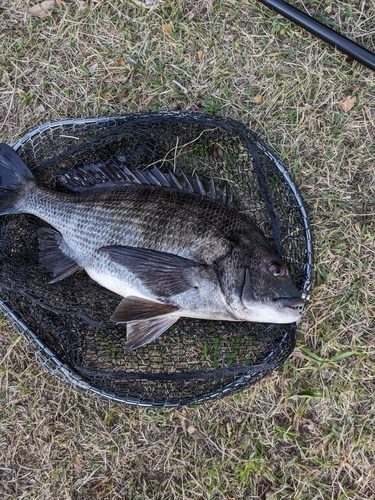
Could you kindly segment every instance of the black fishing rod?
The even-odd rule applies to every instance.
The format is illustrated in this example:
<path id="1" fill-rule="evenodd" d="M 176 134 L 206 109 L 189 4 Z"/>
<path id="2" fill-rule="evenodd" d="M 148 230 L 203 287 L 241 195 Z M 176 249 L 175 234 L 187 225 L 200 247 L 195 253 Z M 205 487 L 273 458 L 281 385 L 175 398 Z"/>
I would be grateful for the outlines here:
<path id="1" fill-rule="evenodd" d="M 342 52 L 371 69 L 375 72 L 375 55 L 361 46 L 309 16 L 301 11 L 282 0 L 258 0 L 264 5 L 271 8 L 284 17 L 294 22 L 298 25 Z"/>

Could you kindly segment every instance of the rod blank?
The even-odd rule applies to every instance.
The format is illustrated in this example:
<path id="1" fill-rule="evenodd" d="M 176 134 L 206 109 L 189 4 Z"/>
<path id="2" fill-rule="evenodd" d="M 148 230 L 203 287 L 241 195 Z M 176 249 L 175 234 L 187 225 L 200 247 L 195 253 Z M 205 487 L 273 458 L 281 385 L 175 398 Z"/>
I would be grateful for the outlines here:
<path id="1" fill-rule="evenodd" d="M 371 69 L 375 72 L 375 55 L 361 46 L 309 16 L 298 9 L 281 0 L 258 0 L 264 5 L 271 8 L 284 17 L 294 22 L 311 33 L 347 55 Z"/>

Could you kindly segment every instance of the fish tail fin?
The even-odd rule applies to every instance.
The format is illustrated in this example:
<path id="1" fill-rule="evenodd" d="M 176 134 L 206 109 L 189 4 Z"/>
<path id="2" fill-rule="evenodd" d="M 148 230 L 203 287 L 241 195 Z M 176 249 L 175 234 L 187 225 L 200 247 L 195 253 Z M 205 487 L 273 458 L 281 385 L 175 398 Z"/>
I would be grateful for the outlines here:
<path id="1" fill-rule="evenodd" d="M 17 207 L 18 201 L 22 198 L 26 182 L 35 179 L 32 173 L 12 147 L 6 144 L 0 144 L 0 214 L 10 214 L 23 212 Z"/>

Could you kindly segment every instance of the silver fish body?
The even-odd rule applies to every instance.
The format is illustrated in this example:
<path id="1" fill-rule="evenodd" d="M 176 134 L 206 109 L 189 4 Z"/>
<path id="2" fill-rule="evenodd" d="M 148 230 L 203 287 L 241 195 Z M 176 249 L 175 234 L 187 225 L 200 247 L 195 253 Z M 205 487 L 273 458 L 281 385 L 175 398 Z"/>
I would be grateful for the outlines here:
<path id="1" fill-rule="evenodd" d="M 127 349 L 134 349 L 153 340 L 182 316 L 205 319 L 278 323 L 291 323 L 299 320 L 302 300 L 286 268 L 268 240 L 253 222 L 233 208 L 211 197 L 169 185 L 152 185 L 138 181 L 103 187 L 83 188 L 81 193 L 56 192 L 39 185 L 17 154 L 9 146 L 1 145 L 0 150 L 0 213 L 31 213 L 47 222 L 52 228 L 40 230 L 40 263 L 54 274 L 54 282 L 80 269 L 84 269 L 95 281 L 124 298 L 112 316 L 113 321 L 127 323 L 128 337 Z"/>

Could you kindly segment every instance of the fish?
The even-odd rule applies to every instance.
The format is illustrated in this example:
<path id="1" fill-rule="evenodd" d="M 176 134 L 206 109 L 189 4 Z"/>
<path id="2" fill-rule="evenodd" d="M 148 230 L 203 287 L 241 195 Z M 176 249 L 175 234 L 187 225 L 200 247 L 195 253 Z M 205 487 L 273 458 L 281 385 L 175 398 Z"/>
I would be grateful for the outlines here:
<path id="1" fill-rule="evenodd" d="M 96 283 L 123 297 L 110 318 L 114 323 L 125 323 L 127 332 L 126 350 L 131 351 L 153 341 L 169 328 L 181 317 L 211 320 L 286 324 L 300 321 L 303 302 L 300 292 L 293 282 L 289 271 L 270 241 L 253 221 L 234 206 L 232 191 L 216 187 L 213 177 L 202 181 L 197 174 L 189 176 L 180 171 L 163 173 L 156 167 L 151 170 L 139 170 L 126 167 L 121 170 L 109 164 L 86 165 L 60 177 L 66 189 L 51 189 L 39 182 L 14 149 L 6 144 L 0 144 L 0 215 L 15 214 L 32 214 L 49 224 L 38 230 L 40 264 L 44 271 L 52 274 L 51 285 L 83 269 Z"/>

